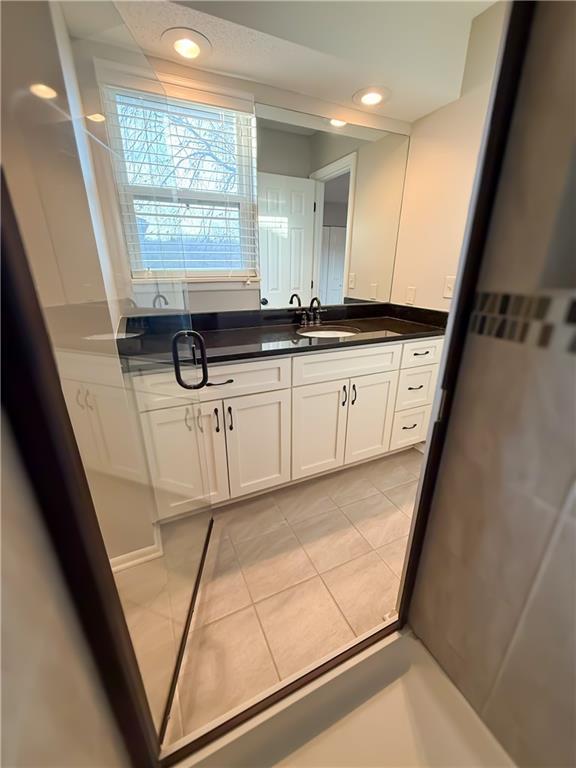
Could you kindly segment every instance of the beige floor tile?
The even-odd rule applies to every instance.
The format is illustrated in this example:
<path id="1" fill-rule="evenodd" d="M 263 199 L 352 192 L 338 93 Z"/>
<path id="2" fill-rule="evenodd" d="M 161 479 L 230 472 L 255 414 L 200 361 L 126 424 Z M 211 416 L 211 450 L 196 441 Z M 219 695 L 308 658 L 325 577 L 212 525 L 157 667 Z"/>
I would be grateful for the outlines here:
<path id="1" fill-rule="evenodd" d="M 229 536 L 235 542 L 243 541 L 267 533 L 280 527 L 285 521 L 273 498 L 272 494 L 267 494 L 266 496 L 235 504 L 215 513 L 215 522 L 220 532 Z"/>
<path id="2" fill-rule="evenodd" d="M 354 635 L 320 578 L 316 577 L 257 604 L 256 608 L 280 674 L 284 678 L 301 670 L 341 647 L 353 639 Z"/>
<path id="3" fill-rule="evenodd" d="M 164 559 L 167 568 L 172 570 L 187 566 L 189 572 L 192 565 L 197 567 L 200 561 L 208 529 L 210 518 L 210 511 L 205 511 L 187 517 L 162 524 L 160 528 L 164 553 Z"/>
<path id="4" fill-rule="evenodd" d="M 407 515 L 412 516 L 414 509 L 415 500 L 418 482 L 414 481 L 386 491 L 385 494 L 393 503 Z"/>
<path id="5" fill-rule="evenodd" d="M 402 484 L 414 481 L 418 476 L 407 469 L 403 462 L 402 453 L 398 456 L 394 455 L 390 457 L 386 457 L 370 463 L 367 467 L 368 476 L 370 480 L 380 491 L 384 491 Z"/>
<path id="6" fill-rule="evenodd" d="M 195 611 L 199 623 L 203 624 L 213 621 L 250 605 L 252 601 L 243 576 L 237 557 L 230 539 L 224 538 L 215 544 L 215 549 L 209 551 L 202 578 L 202 584 Z"/>
<path id="7" fill-rule="evenodd" d="M 395 609 L 399 586 L 399 580 L 375 552 L 371 552 L 323 574 L 322 578 L 351 626 L 358 635 L 368 631 L 382 624 L 386 615 Z"/>
<path id="8" fill-rule="evenodd" d="M 399 459 L 402 464 L 408 471 L 413 473 L 416 477 L 420 476 L 423 466 L 424 454 L 414 448 L 413 448 L 394 455 Z"/>
<path id="9" fill-rule="evenodd" d="M 408 536 L 405 536 L 389 543 L 376 550 L 379 555 L 398 578 L 401 578 L 405 560 L 407 555 L 408 540 Z"/>
<path id="10" fill-rule="evenodd" d="M 254 601 L 270 596 L 315 575 L 315 571 L 300 543 L 286 522 L 281 527 L 260 536 L 236 543 L 235 548 L 250 592 Z"/>
<path id="11" fill-rule="evenodd" d="M 115 581 L 121 601 L 129 601 L 144 606 L 149 606 L 165 592 L 168 576 L 163 558 L 159 558 L 127 568 L 114 574 Z"/>
<path id="12" fill-rule="evenodd" d="M 180 679 L 179 692 L 184 730 L 187 733 L 202 726 L 261 693 L 278 682 L 278 676 L 254 608 L 249 607 L 211 623 L 194 629 L 190 637 L 189 644 Z"/>
<path id="13" fill-rule="evenodd" d="M 281 490 L 274 494 L 275 501 L 284 517 L 291 523 L 306 519 L 320 513 L 337 508 L 328 491 L 328 484 L 325 478 L 319 478 Z"/>
<path id="14" fill-rule="evenodd" d="M 332 475 L 327 476 L 328 488 L 328 493 L 337 505 L 341 506 L 378 494 L 378 490 L 368 477 L 367 465 L 361 466 L 337 472 Z"/>
<path id="15" fill-rule="evenodd" d="M 153 612 L 148 609 L 134 604 L 126 606 L 126 616 L 136 656 L 155 723 L 159 724 L 166 704 L 170 683 L 173 672 L 177 654 L 178 646 L 175 629 L 172 620 Z"/>
<path id="16" fill-rule="evenodd" d="M 340 510 L 331 510 L 294 524 L 293 529 L 316 568 L 320 573 L 369 551 L 369 545 Z"/>
<path id="17" fill-rule="evenodd" d="M 410 528 L 410 519 L 402 512 L 384 495 L 380 494 L 341 508 L 343 512 L 374 549 L 407 535 Z"/>

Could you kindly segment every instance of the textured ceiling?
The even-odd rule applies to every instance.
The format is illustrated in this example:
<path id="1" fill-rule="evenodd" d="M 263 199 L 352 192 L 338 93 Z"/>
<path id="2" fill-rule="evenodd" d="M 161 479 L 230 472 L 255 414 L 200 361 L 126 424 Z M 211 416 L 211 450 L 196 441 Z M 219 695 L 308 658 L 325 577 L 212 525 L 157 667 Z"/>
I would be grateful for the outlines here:
<path id="1" fill-rule="evenodd" d="M 114 4 L 127 28 L 119 31 L 112 4 L 107 2 L 65 2 L 67 21 L 74 37 L 88 37 L 119 45 L 130 38 L 147 54 L 185 64 L 161 39 L 162 32 L 170 27 L 183 26 L 198 30 L 212 42 L 211 56 L 191 63 L 193 67 L 250 80 L 348 107 L 360 108 L 351 100 L 354 92 L 369 85 L 381 85 L 391 90 L 391 96 L 385 103 L 370 111 L 392 118 L 412 121 L 459 97 L 471 20 L 491 3 L 473 0 L 448 2 L 423 1 L 401 2 L 314 2 L 180 2 L 131 0 Z"/>

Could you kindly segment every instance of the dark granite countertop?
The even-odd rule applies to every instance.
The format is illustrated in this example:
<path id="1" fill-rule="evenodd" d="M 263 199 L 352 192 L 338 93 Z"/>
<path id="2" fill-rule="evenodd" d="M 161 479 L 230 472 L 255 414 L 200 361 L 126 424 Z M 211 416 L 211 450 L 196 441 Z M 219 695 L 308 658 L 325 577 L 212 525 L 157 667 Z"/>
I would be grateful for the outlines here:
<path id="1" fill-rule="evenodd" d="M 127 319 L 126 332 L 138 334 L 130 338 L 118 340 L 118 348 L 125 371 L 161 370 L 165 366 L 172 366 L 171 339 L 177 330 L 194 329 L 202 333 L 206 344 L 208 362 L 212 364 L 273 356 L 338 349 L 377 343 L 404 341 L 443 334 L 446 321 L 446 313 L 388 304 L 375 303 L 370 305 L 342 305 L 328 308 L 322 319 L 322 325 L 334 325 L 359 329 L 355 335 L 335 338 L 308 338 L 298 334 L 299 324 L 297 315 L 291 310 L 267 310 L 256 312 L 209 313 L 200 315 L 184 315 L 133 317 Z M 180 356 L 182 365 L 194 363 L 189 349 L 184 341 L 181 345 Z"/>

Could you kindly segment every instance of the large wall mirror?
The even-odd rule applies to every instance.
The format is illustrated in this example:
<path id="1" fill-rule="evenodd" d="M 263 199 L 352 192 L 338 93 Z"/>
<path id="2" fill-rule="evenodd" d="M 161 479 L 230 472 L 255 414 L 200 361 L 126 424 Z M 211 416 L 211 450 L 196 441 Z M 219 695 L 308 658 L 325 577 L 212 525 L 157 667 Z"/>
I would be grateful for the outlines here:
<path id="1" fill-rule="evenodd" d="M 323 304 L 340 304 L 346 299 L 389 301 L 409 141 L 407 136 L 262 105 L 256 105 L 257 140 L 259 249 L 260 253 L 261 305 L 269 308 L 287 306 L 294 294 L 305 304 L 317 295 Z"/>

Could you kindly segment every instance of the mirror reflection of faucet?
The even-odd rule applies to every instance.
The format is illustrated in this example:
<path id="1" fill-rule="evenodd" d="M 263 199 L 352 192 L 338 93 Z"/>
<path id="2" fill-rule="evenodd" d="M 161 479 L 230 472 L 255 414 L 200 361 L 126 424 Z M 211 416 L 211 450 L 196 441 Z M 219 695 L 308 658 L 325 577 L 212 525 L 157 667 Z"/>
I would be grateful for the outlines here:
<path id="1" fill-rule="evenodd" d="M 311 299 L 308 311 L 308 318 L 309 324 L 314 325 L 318 325 L 321 323 L 320 314 L 326 312 L 326 310 L 322 308 L 320 299 L 316 296 Z"/>

